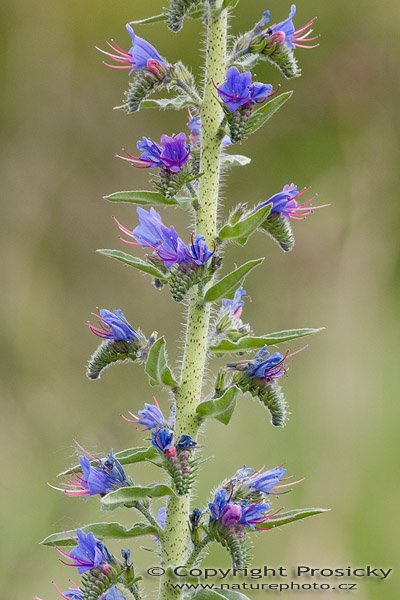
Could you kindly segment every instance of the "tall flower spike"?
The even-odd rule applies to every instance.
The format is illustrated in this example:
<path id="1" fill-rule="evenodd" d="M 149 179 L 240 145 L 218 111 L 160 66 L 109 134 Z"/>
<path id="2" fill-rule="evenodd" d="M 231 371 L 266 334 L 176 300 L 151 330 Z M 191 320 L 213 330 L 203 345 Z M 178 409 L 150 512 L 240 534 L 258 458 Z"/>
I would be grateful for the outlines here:
<path id="1" fill-rule="evenodd" d="M 314 206 L 311 204 L 317 197 L 317 193 L 306 200 L 299 202 L 298 199 L 308 192 L 309 188 L 305 187 L 299 191 L 297 186 L 293 183 L 284 186 L 281 192 L 277 193 L 267 200 L 259 204 L 254 210 L 255 212 L 267 205 L 271 205 L 271 211 L 260 227 L 271 236 L 276 241 L 283 251 L 287 252 L 293 249 L 294 245 L 294 237 L 290 221 L 293 220 L 303 220 L 316 210 L 329 206 L 329 204 Z"/>
<path id="2" fill-rule="evenodd" d="M 93 354 L 89 360 L 87 368 L 87 376 L 91 379 L 98 379 L 104 369 L 112 364 L 127 361 L 134 361 L 140 358 L 141 354 L 153 340 L 148 341 L 144 335 L 139 331 L 134 329 L 127 320 L 122 310 L 117 309 L 113 312 L 106 309 L 102 309 L 95 315 L 99 321 L 99 326 L 95 326 L 88 321 L 88 328 L 98 337 L 104 340 Z"/>

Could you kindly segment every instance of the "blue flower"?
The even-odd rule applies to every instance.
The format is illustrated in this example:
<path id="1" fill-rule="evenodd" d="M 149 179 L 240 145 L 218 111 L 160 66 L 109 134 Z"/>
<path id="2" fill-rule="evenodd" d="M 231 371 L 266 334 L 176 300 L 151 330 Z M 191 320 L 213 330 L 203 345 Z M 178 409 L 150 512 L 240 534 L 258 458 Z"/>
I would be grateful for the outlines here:
<path id="1" fill-rule="evenodd" d="M 161 138 L 161 142 L 162 150 L 160 158 L 166 169 L 174 173 L 181 171 L 187 162 L 190 154 L 190 150 L 186 140 L 186 134 L 183 132 L 171 137 L 164 134 Z"/>
<path id="2" fill-rule="evenodd" d="M 167 64 L 165 60 L 150 43 L 135 34 L 131 26 L 127 23 L 126 28 L 131 38 L 132 46 L 129 51 L 125 51 L 115 43 L 107 42 L 113 53 L 101 49 L 96 47 L 100 52 L 114 60 L 116 64 L 112 65 L 105 63 L 108 66 L 115 69 L 128 69 L 131 71 L 147 68 L 151 69 L 154 64 Z"/>
<path id="3" fill-rule="evenodd" d="M 160 507 L 157 514 L 157 519 L 158 523 L 163 530 L 165 528 L 167 512 L 165 507 Z"/>
<path id="4" fill-rule="evenodd" d="M 173 136 L 165 135 L 161 136 L 160 145 L 149 138 L 143 137 L 137 144 L 137 149 L 141 152 L 140 156 L 133 155 L 126 151 L 124 156 L 116 154 L 116 157 L 129 162 L 132 166 L 140 168 L 154 168 L 159 167 L 171 173 L 177 173 L 183 169 L 189 159 L 190 153 L 190 147 L 187 143 L 186 134 L 182 132 Z"/>
<path id="5" fill-rule="evenodd" d="M 135 422 L 143 426 L 148 430 L 155 429 L 160 429 L 167 426 L 172 426 L 173 422 L 171 418 L 167 421 L 164 416 L 157 401 L 154 397 L 155 404 L 153 405 L 145 403 L 145 408 L 139 411 L 138 412 L 138 417 L 131 415 L 135 418 Z M 130 422 L 132 420 L 126 419 Z"/>
<path id="6" fill-rule="evenodd" d="M 125 600 L 125 596 L 124 596 L 117 590 L 116 586 L 113 586 L 107 591 L 105 595 L 101 597 L 101 600 Z"/>
<path id="7" fill-rule="evenodd" d="M 186 434 L 181 435 L 181 436 L 176 444 L 176 449 L 179 451 L 191 450 L 197 446 L 197 443 L 190 435 Z"/>
<path id="8" fill-rule="evenodd" d="M 61 596 L 66 599 L 71 600 L 82 600 L 83 598 L 83 591 L 78 588 L 69 588 L 68 590 L 61 593 Z"/>
<path id="9" fill-rule="evenodd" d="M 152 433 L 152 445 L 158 450 L 163 453 L 165 453 L 169 451 L 171 447 L 173 439 L 173 433 L 169 428 L 164 427 L 164 428 L 159 429 Z"/>
<path id="10" fill-rule="evenodd" d="M 279 482 L 286 473 L 286 469 L 282 467 L 276 467 L 267 471 L 250 475 L 243 477 L 243 484 L 248 487 L 256 491 L 261 492 L 265 494 L 270 494 L 273 489 Z"/>
<path id="11" fill-rule="evenodd" d="M 196 236 L 189 249 L 179 236 L 173 226 L 167 228 L 162 222 L 160 215 L 152 207 L 149 212 L 139 207 L 137 211 L 139 218 L 139 224 L 132 232 L 116 221 L 119 228 L 127 235 L 135 239 L 142 248 L 151 248 L 156 254 L 165 267 L 169 269 L 176 264 L 180 265 L 184 264 L 194 268 L 204 265 L 214 253 L 209 251 L 203 237 Z"/>
<path id="12" fill-rule="evenodd" d="M 239 287 L 236 291 L 233 299 L 222 299 L 222 307 L 224 311 L 228 311 L 234 319 L 239 319 L 241 316 L 243 307 L 245 303 L 242 299 L 248 296 L 247 292 L 245 291 L 243 287 Z"/>
<path id="13" fill-rule="evenodd" d="M 277 24 L 271 26 L 268 30 L 268 34 L 275 37 L 274 38 L 276 42 L 285 42 L 289 47 L 293 49 L 297 47 L 300 48 L 311 49 L 316 47 L 320 44 L 311 44 L 320 36 L 309 37 L 313 30 L 311 28 L 316 19 L 315 17 L 297 30 L 294 25 L 293 20 L 296 13 L 296 5 L 292 4 L 288 18 Z M 265 11 L 259 26 L 265 26 L 270 20 L 270 11 Z"/>
<path id="14" fill-rule="evenodd" d="M 217 490 L 214 496 L 213 502 L 208 504 L 209 509 L 211 514 L 211 520 L 215 521 L 219 520 L 222 515 L 224 509 L 228 503 L 228 497 L 227 492 L 224 488 Z"/>
<path id="15" fill-rule="evenodd" d="M 190 255 L 196 265 L 200 266 L 206 264 L 211 257 L 215 253 L 208 249 L 204 236 L 198 234 L 192 241 L 190 247 Z"/>
<path id="16" fill-rule="evenodd" d="M 299 191 L 297 186 L 293 183 L 284 186 L 281 192 L 279 192 L 257 206 L 255 210 L 258 210 L 267 205 L 271 205 L 271 214 L 275 213 L 289 219 L 300 220 L 304 219 L 316 210 L 327 206 L 329 205 L 324 205 L 314 206 L 310 203 L 317 197 L 317 193 L 308 199 L 300 203 L 296 200 L 307 192 L 308 188 L 305 187 Z"/>
<path id="17" fill-rule="evenodd" d="M 246 369 L 251 377 L 267 380 L 274 380 L 279 378 L 286 374 L 286 370 L 284 364 L 285 357 L 281 353 L 277 352 L 271 355 L 268 350 L 268 346 L 264 346 L 256 355 L 253 361 L 251 361 Z"/>
<path id="18" fill-rule="evenodd" d="M 247 72 L 241 73 L 237 67 L 230 67 L 227 72 L 226 79 L 221 85 L 216 88 L 219 96 L 227 108 L 229 112 L 233 113 L 242 106 L 251 106 L 257 103 L 264 102 L 268 96 L 272 95 L 273 89 L 270 84 L 252 83 L 252 76 L 251 72 Z"/>
<path id="19" fill-rule="evenodd" d="M 72 563 L 65 563 L 71 566 L 76 567 L 80 575 L 95 568 L 103 567 L 102 565 L 110 564 L 113 559 L 106 547 L 94 536 L 92 532 L 85 534 L 81 529 L 77 529 L 76 532 L 78 540 L 77 544 L 69 554 L 65 552 L 60 548 L 56 548 L 63 556 L 70 559 Z"/>
<path id="20" fill-rule="evenodd" d="M 268 516 L 266 514 L 270 507 L 270 505 L 266 503 L 258 503 L 254 504 L 242 504 L 242 513 L 240 521 L 242 525 L 248 526 L 253 529 L 259 524 L 267 520 Z"/>
<path id="21" fill-rule="evenodd" d="M 100 324 L 100 329 L 88 323 L 90 330 L 96 335 L 105 339 L 111 339 L 115 341 L 119 341 L 132 342 L 132 341 L 139 342 L 139 338 L 138 334 L 128 322 L 122 310 L 117 309 L 113 312 L 106 309 L 100 309 L 98 317 Z"/>

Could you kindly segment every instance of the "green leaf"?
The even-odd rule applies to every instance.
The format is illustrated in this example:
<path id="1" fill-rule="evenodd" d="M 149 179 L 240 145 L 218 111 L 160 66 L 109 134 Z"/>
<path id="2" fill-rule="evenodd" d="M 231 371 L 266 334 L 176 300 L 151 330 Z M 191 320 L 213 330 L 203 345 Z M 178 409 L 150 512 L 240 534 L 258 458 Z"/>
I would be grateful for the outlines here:
<path id="1" fill-rule="evenodd" d="M 222 164 L 225 167 L 241 166 L 245 166 L 249 164 L 251 162 L 251 158 L 244 155 L 236 154 L 237 155 L 227 154 L 223 154 L 221 158 Z"/>
<path id="2" fill-rule="evenodd" d="M 240 391 L 236 385 L 226 390 L 224 394 L 218 398 L 203 402 L 198 405 L 195 412 L 202 418 L 214 418 L 216 419 L 225 425 L 228 425 L 230 421 L 236 406 L 236 401 L 237 395 Z"/>
<path id="3" fill-rule="evenodd" d="M 136 537 L 145 535 L 156 534 L 157 530 L 153 527 L 144 523 L 139 523 L 135 524 L 131 527 L 126 527 L 117 522 L 103 522 L 90 524 L 80 528 L 86 533 L 91 531 L 97 538 L 115 538 L 122 539 Z M 42 545 L 53 546 L 71 546 L 75 545 L 77 538 L 75 529 L 72 530 L 55 533 L 45 538 L 41 543 Z"/>
<path id="4" fill-rule="evenodd" d="M 157 450 L 152 446 L 148 447 L 135 447 L 127 449 L 114 453 L 115 458 L 123 465 L 134 464 L 139 462 L 150 461 L 154 460 L 158 455 Z M 81 468 L 80 465 L 75 465 L 75 466 L 57 475 L 57 477 L 61 477 L 78 472 L 81 472 Z M 90 463 L 95 466 L 97 463 L 95 460 Z"/>
<path id="5" fill-rule="evenodd" d="M 223 240 L 231 240 L 242 245 L 244 245 L 252 234 L 258 229 L 265 220 L 270 212 L 273 205 L 269 204 L 253 212 L 249 213 L 233 225 L 229 223 L 223 226 L 218 235 L 219 238 Z"/>
<path id="6" fill-rule="evenodd" d="M 162 484 L 152 484 L 147 486 L 139 486 L 123 487 L 109 493 L 101 499 L 102 507 L 107 510 L 113 510 L 122 506 L 129 505 L 138 500 L 145 498 L 158 498 L 166 496 L 173 496 L 175 495 L 173 491 L 169 486 Z"/>
<path id="7" fill-rule="evenodd" d="M 175 206 L 179 203 L 174 199 L 164 197 L 161 193 L 154 191 L 140 191 L 123 191 L 104 196 L 105 199 L 111 202 L 126 203 L 131 203 L 131 204 L 148 206 L 159 205 Z"/>
<path id="8" fill-rule="evenodd" d="M 145 367 L 145 370 L 149 377 L 150 381 L 150 385 L 155 386 L 157 385 L 173 387 L 177 387 L 177 382 L 167 362 L 167 357 L 165 345 L 166 345 L 165 338 L 161 337 L 154 342 L 149 351 Z"/>
<path id="9" fill-rule="evenodd" d="M 163 282 L 166 282 L 167 280 L 164 273 L 155 266 L 143 260 L 121 251 L 109 249 L 98 249 L 97 252 L 101 254 L 115 259 L 138 270 L 148 274 L 158 279 Z"/>
<path id="10" fill-rule="evenodd" d="M 282 526 L 308 517 L 320 514 L 325 512 L 329 512 L 330 509 L 312 508 L 306 508 L 304 509 L 297 509 L 281 513 L 270 519 L 264 523 L 257 525 L 257 529 L 267 530 Z"/>
<path id="11" fill-rule="evenodd" d="M 156 15 L 138 20 L 131 21 L 130 24 L 133 25 L 150 24 L 157 23 L 165 21 L 167 17 L 164 13 L 163 13 Z"/>
<path id="12" fill-rule="evenodd" d="M 233 294 L 236 290 L 243 282 L 246 277 L 250 272 L 252 270 L 264 261 L 264 257 L 259 259 L 251 260 L 242 265 L 227 275 L 207 290 L 204 300 L 207 302 L 212 302 L 222 297 L 226 298 Z"/>
<path id="13" fill-rule="evenodd" d="M 259 129 L 289 100 L 293 93 L 292 91 L 288 91 L 277 96 L 268 102 L 264 104 L 257 110 L 252 113 L 247 122 L 246 127 L 246 135 L 250 135 Z"/>
<path id="14" fill-rule="evenodd" d="M 209 350 L 214 353 L 219 354 L 233 353 L 250 352 L 261 348 L 265 345 L 272 345 L 277 344 L 306 336 L 315 334 L 324 330 L 326 328 L 319 328 L 315 329 L 307 328 L 298 329 L 286 330 L 270 333 L 260 337 L 246 336 L 235 342 L 228 339 L 224 339 L 218 342 L 216 345 L 210 346 Z"/>
<path id="15" fill-rule="evenodd" d="M 190 98 L 182 96 L 168 98 L 152 99 L 148 99 L 144 100 L 141 104 L 141 108 L 155 108 L 163 110 L 170 109 L 177 110 L 181 110 L 189 107 L 193 105 L 193 100 L 190 100 Z"/>

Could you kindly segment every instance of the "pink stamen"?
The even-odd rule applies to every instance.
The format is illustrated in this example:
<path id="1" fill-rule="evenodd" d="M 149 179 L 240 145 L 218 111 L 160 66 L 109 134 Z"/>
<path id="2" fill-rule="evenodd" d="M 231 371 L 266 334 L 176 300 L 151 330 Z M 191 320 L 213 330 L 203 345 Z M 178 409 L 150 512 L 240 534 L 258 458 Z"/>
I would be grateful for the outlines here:
<path id="1" fill-rule="evenodd" d="M 124 233 L 130 237 L 133 237 L 132 231 L 131 231 L 124 226 L 118 221 L 116 217 L 113 217 L 113 218 L 117 225 L 120 230 Z"/>
<path id="2" fill-rule="evenodd" d="M 120 65 L 112 65 L 104 61 L 102 61 L 102 65 L 103 64 L 108 67 L 114 69 L 132 69 L 132 67 L 131 65 L 127 66 L 129 65 L 124 66 Z"/>
<path id="3" fill-rule="evenodd" d="M 296 30 L 295 29 L 294 35 L 296 36 L 304 31 L 313 25 L 317 19 L 317 17 L 313 17 L 311 20 L 301 27 Z"/>

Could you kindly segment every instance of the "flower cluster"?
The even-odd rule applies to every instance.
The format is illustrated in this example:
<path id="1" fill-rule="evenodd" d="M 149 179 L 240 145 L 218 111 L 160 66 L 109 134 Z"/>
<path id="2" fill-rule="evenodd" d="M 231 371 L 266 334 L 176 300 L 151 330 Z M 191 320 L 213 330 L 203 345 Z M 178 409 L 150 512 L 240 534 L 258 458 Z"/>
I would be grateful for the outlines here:
<path id="1" fill-rule="evenodd" d="M 94 315 L 98 318 L 99 326 L 96 326 L 88 322 L 89 329 L 98 337 L 102 338 L 103 341 L 91 357 L 88 363 L 87 372 L 87 376 L 91 379 L 98 379 L 104 369 L 113 364 L 126 361 L 135 361 L 146 354 L 146 348 L 154 342 L 153 336 L 148 340 L 139 330 L 135 330 L 130 324 L 126 318 L 122 310 L 117 309 L 113 312 L 107 309 L 101 309 Z"/>
<path id="2" fill-rule="evenodd" d="M 244 299 L 249 296 L 242 286 L 235 291 L 233 299 L 222 299 L 221 306 L 218 316 L 216 327 L 216 331 L 217 335 L 222 335 L 234 341 L 238 340 L 251 332 L 251 328 L 249 324 L 244 324 L 241 318 L 242 312 L 244 305 Z"/>
<path id="3" fill-rule="evenodd" d="M 112 450 L 105 459 L 99 460 L 92 457 L 90 461 L 87 455 L 82 455 L 79 459 L 81 472 L 73 473 L 65 488 L 61 489 L 67 496 L 74 497 L 89 495 L 98 495 L 103 496 L 116 489 L 130 485 L 129 481 L 120 462 L 115 457 Z"/>
<path id="4" fill-rule="evenodd" d="M 230 67 L 227 72 L 226 79 L 221 85 L 216 88 L 219 96 L 230 113 L 233 113 L 242 107 L 245 108 L 252 108 L 255 104 L 259 104 L 265 101 L 273 92 L 272 85 L 255 82 L 252 81 L 252 72 L 247 72 L 241 73 L 237 67 Z"/>
<path id="5" fill-rule="evenodd" d="M 127 161 L 133 166 L 139 168 L 161 168 L 171 173 L 177 173 L 183 169 L 189 159 L 190 153 L 190 148 L 187 143 L 186 134 L 182 132 L 174 136 L 162 135 L 159 144 L 144 136 L 137 144 L 137 148 L 141 152 L 140 156 L 135 156 L 125 151 L 126 156 L 117 155 L 117 157 Z"/>

